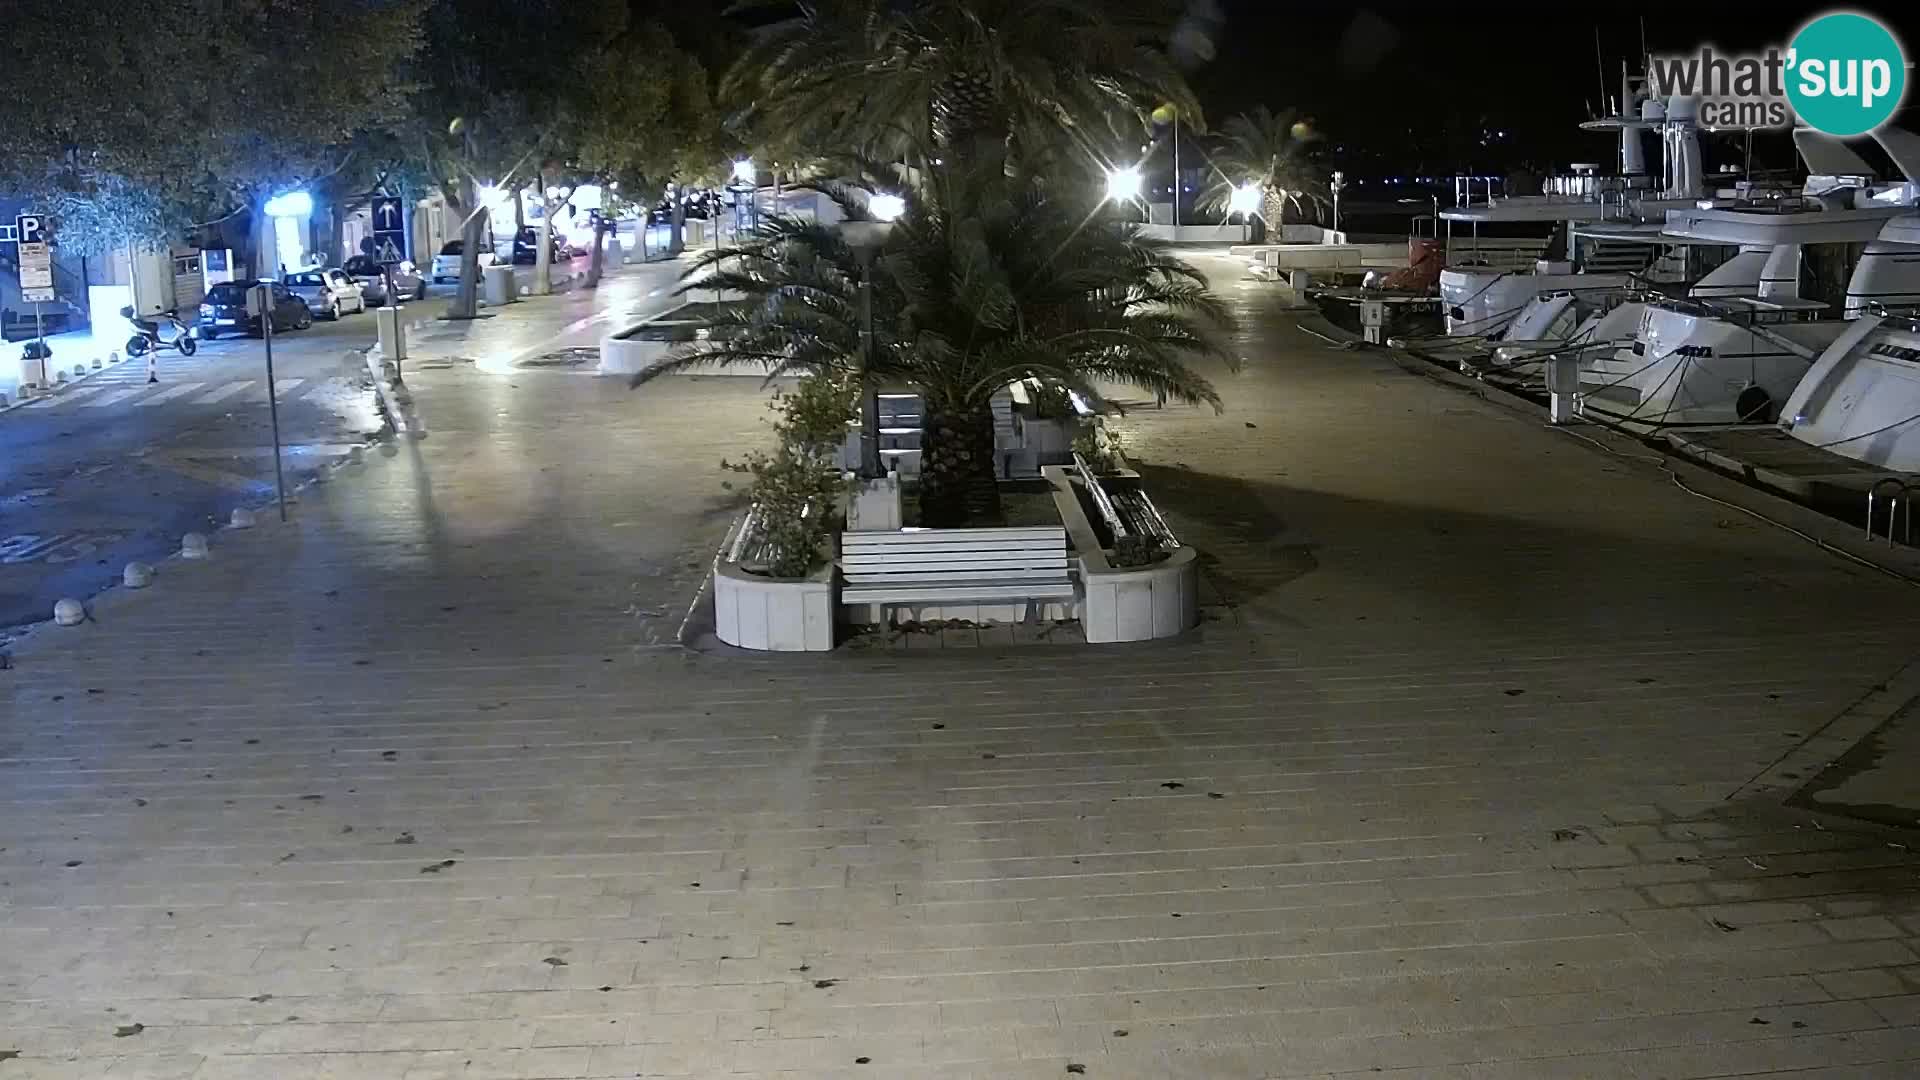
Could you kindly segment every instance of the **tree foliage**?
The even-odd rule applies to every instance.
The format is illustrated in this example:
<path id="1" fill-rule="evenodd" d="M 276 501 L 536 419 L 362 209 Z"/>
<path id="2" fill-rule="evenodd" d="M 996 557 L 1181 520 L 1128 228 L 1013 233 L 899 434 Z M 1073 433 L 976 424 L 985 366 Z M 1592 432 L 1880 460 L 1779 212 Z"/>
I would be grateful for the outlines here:
<path id="1" fill-rule="evenodd" d="M 1085 147 L 1107 143 L 1116 119 L 1133 121 L 1160 104 L 1171 103 L 1192 122 L 1200 116 L 1199 104 L 1162 48 L 1181 10 L 1168 0 L 1109 0 L 1097 5 L 1078 0 L 930 0 L 906 5 L 891 0 L 823 0 L 805 5 L 800 17 L 776 24 L 730 68 L 724 87 L 728 97 L 744 106 L 757 128 L 793 133 L 812 146 L 860 146 L 888 158 L 905 146 L 1007 138 L 1031 151 L 1062 140 Z M 747 7 L 788 6 L 767 0 Z"/>
<path id="2" fill-rule="evenodd" d="M 874 384 L 909 383 L 919 388 L 927 412 L 920 494 L 923 523 L 938 527 L 998 513 L 993 468 L 991 397 L 1011 382 L 1035 377 L 1097 398 L 1096 382 L 1127 384 L 1176 401 L 1220 406 L 1217 392 L 1186 360 L 1206 355 L 1225 360 L 1209 332 L 1229 318 L 1198 272 L 1126 225 L 1088 222 L 1049 193 L 1045 177 L 989 163 L 919 170 L 919 184 L 901 167 L 868 164 L 860 170 L 866 188 L 905 192 L 907 207 L 871 263 L 874 334 L 866 378 Z M 702 256 L 681 291 L 720 289 L 742 293 L 746 303 L 717 314 L 706 340 L 684 348 L 637 380 L 725 363 L 759 363 L 773 375 L 807 373 L 857 379 L 861 370 L 862 261 L 836 228 L 776 214 L 746 242 Z M 866 218 L 864 195 L 849 186 L 820 184 L 853 221 Z"/>
<path id="3" fill-rule="evenodd" d="M 1200 198 L 1202 208 L 1225 209 L 1235 186 L 1244 183 L 1257 184 L 1262 194 L 1261 216 L 1276 229 L 1283 222 L 1286 206 L 1301 210 L 1307 205 L 1322 206 L 1328 197 L 1327 187 L 1309 153 L 1318 137 L 1310 125 L 1291 110 L 1275 113 L 1263 105 L 1250 112 L 1236 115 L 1223 124 L 1212 157 L 1216 181 Z"/>
<path id="4" fill-rule="evenodd" d="M 0 35 L 17 47 L 14 58 L 0 68 L 0 181 L 16 192 L 59 205 L 68 221 L 62 242 L 96 249 L 126 238 L 163 240 L 194 225 L 230 216 L 274 193 L 329 176 L 350 161 L 358 134 L 399 118 L 407 92 L 395 68 L 416 49 L 423 0 L 181 0 L 129 8 L 107 0 L 11 0 L 0 8 Z"/>

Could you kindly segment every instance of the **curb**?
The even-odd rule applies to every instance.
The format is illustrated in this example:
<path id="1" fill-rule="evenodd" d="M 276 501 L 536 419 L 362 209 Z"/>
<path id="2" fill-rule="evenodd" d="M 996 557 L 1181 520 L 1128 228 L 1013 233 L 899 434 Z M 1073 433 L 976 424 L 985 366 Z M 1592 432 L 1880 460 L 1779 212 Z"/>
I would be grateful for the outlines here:
<path id="1" fill-rule="evenodd" d="M 0 407 L 0 415 L 35 404 L 60 395 L 67 389 L 102 373 L 113 370 L 134 358 L 127 356 L 120 356 L 119 360 L 115 361 L 100 358 L 100 366 L 90 368 L 82 375 L 70 378 L 64 382 L 57 383 L 53 389 L 26 397 L 17 396 L 13 401 Z M 118 355 L 118 351 L 114 350 L 109 356 Z"/>

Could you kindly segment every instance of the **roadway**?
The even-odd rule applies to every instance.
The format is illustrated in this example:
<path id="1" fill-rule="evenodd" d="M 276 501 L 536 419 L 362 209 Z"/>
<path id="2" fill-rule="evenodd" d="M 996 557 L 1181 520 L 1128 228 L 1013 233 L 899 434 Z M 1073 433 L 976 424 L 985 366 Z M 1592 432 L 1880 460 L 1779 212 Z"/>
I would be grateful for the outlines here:
<path id="1" fill-rule="evenodd" d="M 56 394 L 0 414 L 0 629 L 45 619 L 60 596 L 86 597 L 117 581 L 128 560 L 158 561 L 177 550 L 182 533 L 222 526 L 236 506 L 272 509 L 275 475 L 264 345 L 259 339 L 227 338 L 203 343 L 194 357 L 162 352 L 151 383 L 145 360 L 130 360 L 91 375 Z M 291 492 L 382 433 L 384 423 L 361 355 L 377 335 L 370 312 L 275 336 L 272 346 L 285 478 Z M 583 341 L 580 323 L 630 308 L 636 291 L 622 282 L 645 275 L 654 295 L 639 298 L 656 305 L 675 268 L 663 264 L 656 270 L 622 273 L 594 294 L 567 295 L 515 307 L 514 318 L 455 325 L 438 321 L 454 286 L 432 286 L 428 299 L 406 305 L 411 341 L 429 350 L 479 352 L 490 346 L 511 356 L 572 327 Z"/>

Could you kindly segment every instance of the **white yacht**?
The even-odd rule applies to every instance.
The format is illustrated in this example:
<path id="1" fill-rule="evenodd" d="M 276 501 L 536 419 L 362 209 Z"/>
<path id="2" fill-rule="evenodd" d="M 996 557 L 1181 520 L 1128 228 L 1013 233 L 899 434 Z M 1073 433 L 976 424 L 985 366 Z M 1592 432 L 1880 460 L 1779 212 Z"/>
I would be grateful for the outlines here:
<path id="1" fill-rule="evenodd" d="M 1908 213 L 1887 223 L 1862 259 L 1848 287 L 1847 312 L 1855 316 L 1812 365 L 1785 402 L 1779 424 L 1792 439 L 1840 456 L 1895 472 L 1920 473 L 1920 322 L 1913 317 L 1920 305 L 1920 213 Z M 1920 138 L 1904 131 L 1884 130 L 1874 135 L 1910 180 L 1920 177 Z"/>
<path id="2" fill-rule="evenodd" d="M 1621 114 L 1581 125 L 1584 129 L 1616 131 L 1619 137 L 1619 176 L 1601 176 L 1598 165 L 1574 165 L 1572 175 L 1552 178 L 1541 195 L 1500 197 L 1476 191 L 1471 178 L 1456 179 L 1456 205 L 1439 213 L 1447 228 L 1447 265 L 1440 275 L 1441 308 L 1447 336 L 1529 341 L 1547 337 L 1540 330 L 1572 315 L 1574 326 L 1612 306 L 1612 299 L 1627 290 L 1696 280 L 1703 271 L 1656 228 L 1667 209 L 1692 205 L 1707 192 L 1692 98 L 1651 99 L 1644 80 L 1623 75 Z M 1642 133 L 1652 130 L 1661 135 L 1664 163 L 1658 188 L 1648 173 Z M 1482 236 L 1484 230 L 1523 228 L 1530 224 L 1554 231 L 1550 240 L 1525 242 Z M 1551 313 L 1535 310 L 1534 300 L 1565 293 L 1568 301 Z"/>
<path id="3" fill-rule="evenodd" d="M 1631 343 L 1608 354 L 1604 349 L 1581 358 L 1580 414 L 1590 419 L 1645 433 L 1675 427 L 1772 421 L 1816 360 L 1869 303 L 1920 303 L 1920 257 L 1881 235 L 1890 221 L 1913 210 L 1913 183 L 1883 184 L 1870 179 L 1864 160 L 1836 142 L 1803 130 L 1795 139 L 1812 172 L 1800 196 L 1789 199 L 1704 200 L 1692 208 L 1668 210 L 1665 234 L 1694 240 L 1739 245 L 1743 258 L 1766 252 L 1754 293 L 1647 301 Z M 1876 257 L 1858 261 L 1851 272 L 1844 302 L 1838 306 L 1803 296 L 1802 281 L 1806 249 L 1815 245 L 1871 245 Z M 1890 140 L 1911 139 L 1905 132 L 1891 132 Z M 1827 249 L 1837 258 L 1848 249 Z"/>

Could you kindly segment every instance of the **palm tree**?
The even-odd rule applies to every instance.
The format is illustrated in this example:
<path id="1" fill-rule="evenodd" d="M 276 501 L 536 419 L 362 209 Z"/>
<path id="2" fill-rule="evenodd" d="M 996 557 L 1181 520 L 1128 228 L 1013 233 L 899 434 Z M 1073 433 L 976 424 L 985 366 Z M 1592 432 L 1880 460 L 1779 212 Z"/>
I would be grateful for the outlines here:
<path id="1" fill-rule="evenodd" d="M 838 153 L 855 146 L 880 157 L 896 158 L 903 147 L 971 145 L 977 155 L 1012 141 L 1033 150 L 1062 139 L 1090 146 L 1116 114 L 1137 117 L 1145 110 L 1169 102 L 1185 117 L 1199 117 L 1198 105 L 1185 81 L 1160 48 L 1181 12 L 1174 0 L 816 0 L 802 5 L 802 16 L 775 25 L 734 64 L 722 87 L 759 128 L 796 134 L 808 144 Z M 790 0 L 750 0 L 746 6 L 792 7 Z"/>
<path id="2" fill-rule="evenodd" d="M 1249 113 L 1238 114 L 1221 125 L 1219 144 L 1211 156 L 1217 180 L 1201 197 L 1202 208 L 1224 210 L 1234 188 L 1247 182 L 1258 186 L 1261 193 L 1261 218 L 1268 227 L 1277 229 L 1284 221 L 1286 208 L 1291 204 L 1297 212 L 1303 208 L 1302 199 L 1314 204 L 1316 220 L 1319 207 L 1326 205 L 1327 190 L 1307 152 L 1319 136 L 1291 110 L 1276 114 L 1264 105 Z"/>
<path id="3" fill-rule="evenodd" d="M 1185 365 L 1188 358 L 1207 355 L 1231 362 L 1207 332 L 1228 322 L 1226 310 L 1195 270 L 1125 225 L 1087 221 L 1069 211 L 1036 175 L 989 162 L 925 171 L 916 189 L 902 166 L 870 168 L 868 184 L 904 192 L 907 208 L 871 265 L 875 330 L 868 379 L 875 385 L 910 382 L 921 393 L 925 416 L 920 492 L 922 523 L 949 527 L 998 515 L 992 396 L 1013 382 L 1033 377 L 1093 396 L 1095 381 L 1127 384 L 1176 401 L 1221 406 L 1212 384 Z M 680 291 L 724 289 L 744 294 L 744 303 L 717 316 L 705 341 L 693 343 L 635 380 L 728 363 L 759 363 L 773 376 L 803 373 L 845 376 L 858 372 L 861 327 L 860 262 L 831 226 L 774 215 L 747 242 L 702 256 Z M 865 215 L 859 191 L 831 183 L 820 185 L 855 220 Z"/>

